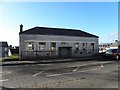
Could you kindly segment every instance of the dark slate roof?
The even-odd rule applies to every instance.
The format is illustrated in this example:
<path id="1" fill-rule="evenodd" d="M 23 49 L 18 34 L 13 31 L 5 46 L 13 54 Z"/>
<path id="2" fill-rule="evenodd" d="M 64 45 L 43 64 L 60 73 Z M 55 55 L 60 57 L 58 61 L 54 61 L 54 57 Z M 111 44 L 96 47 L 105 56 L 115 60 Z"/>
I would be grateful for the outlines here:
<path id="1" fill-rule="evenodd" d="M 15 48 L 17 49 L 10 49 L 12 55 L 13 54 L 19 54 L 19 48 Z"/>
<path id="2" fill-rule="evenodd" d="M 8 43 L 6 42 L 0 42 L 0 46 L 3 47 L 8 47 Z"/>
<path id="3" fill-rule="evenodd" d="M 55 35 L 68 36 L 74 36 L 87 37 L 93 37 L 100 38 L 98 36 L 91 34 L 88 33 L 80 30 L 68 29 L 61 28 L 57 28 L 43 27 L 35 27 L 30 29 L 29 29 L 25 31 L 18 33 L 21 34 L 34 34 L 47 35 Z"/>

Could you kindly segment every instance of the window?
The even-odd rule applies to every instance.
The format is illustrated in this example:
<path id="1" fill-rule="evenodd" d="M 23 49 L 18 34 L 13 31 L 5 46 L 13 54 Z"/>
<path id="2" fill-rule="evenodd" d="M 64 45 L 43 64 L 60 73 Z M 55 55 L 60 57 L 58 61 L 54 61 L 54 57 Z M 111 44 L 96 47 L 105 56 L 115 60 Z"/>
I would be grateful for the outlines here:
<path id="1" fill-rule="evenodd" d="M 94 43 L 91 43 L 91 49 L 94 50 Z"/>
<path id="2" fill-rule="evenodd" d="M 44 50 L 46 46 L 46 43 L 44 42 L 40 42 L 39 45 L 40 50 Z"/>
<path id="3" fill-rule="evenodd" d="M 78 53 L 79 49 L 79 43 L 75 43 L 75 53 Z"/>
<path id="4" fill-rule="evenodd" d="M 75 43 L 75 48 L 79 48 L 79 43 Z"/>
<path id="5" fill-rule="evenodd" d="M 5 51 L 8 51 L 8 48 L 5 48 Z"/>
<path id="6" fill-rule="evenodd" d="M 67 44 L 65 42 L 61 42 L 61 44 Z"/>
<path id="7" fill-rule="evenodd" d="M 82 49 L 85 50 L 86 50 L 87 43 L 82 43 Z"/>
<path id="8" fill-rule="evenodd" d="M 34 50 L 34 43 L 30 42 L 28 43 L 27 44 L 27 50 Z"/>
<path id="9" fill-rule="evenodd" d="M 50 46 L 51 51 L 52 50 L 56 50 L 56 43 L 51 43 Z"/>

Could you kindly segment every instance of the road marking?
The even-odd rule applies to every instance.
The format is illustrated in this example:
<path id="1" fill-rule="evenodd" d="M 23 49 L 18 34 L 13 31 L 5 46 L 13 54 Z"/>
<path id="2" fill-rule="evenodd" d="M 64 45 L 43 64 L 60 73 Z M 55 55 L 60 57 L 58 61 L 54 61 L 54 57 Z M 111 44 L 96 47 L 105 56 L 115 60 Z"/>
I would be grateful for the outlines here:
<path id="1" fill-rule="evenodd" d="M 73 72 L 77 71 L 79 68 L 78 67 L 73 70 L 71 71 Z"/>
<path id="2" fill-rule="evenodd" d="M 117 65 L 118 68 L 120 65 Z"/>
<path id="3" fill-rule="evenodd" d="M 77 71 L 80 67 L 79 65 L 78 67 L 77 67 L 73 70 L 71 71 L 73 72 Z"/>
<path id="4" fill-rule="evenodd" d="M 0 82 L 4 82 L 10 80 L 8 79 L 3 79 L 5 80 L 0 80 Z"/>
<path id="5" fill-rule="evenodd" d="M 97 69 L 93 69 L 81 71 L 77 71 L 80 72 L 86 72 L 98 70 L 102 69 L 103 68 L 99 68 Z"/>
<path id="6" fill-rule="evenodd" d="M 37 64 L 41 66 L 44 65 L 54 65 L 52 64 Z"/>
<path id="7" fill-rule="evenodd" d="M 63 75 L 67 74 L 71 74 L 81 72 L 85 72 L 98 70 L 103 69 L 101 68 L 97 68 L 99 69 L 94 69 L 81 71 L 74 72 L 64 73 L 58 74 L 46 75 L 46 77 L 53 77 Z"/>
<path id="8" fill-rule="evenodd" d="M 45 71 L 40 71 L 42 72 L 39 72 L 33 75 L 34 77 L 42 73 L 43 72 Z"/>
<path id="9" fill-rule="evenodd" d="M 104 67 L 102 63 L 101 66 L 102 69 Z"/>
<path id="10" fill-rule="evenodd" d="M 72 74 L 74 72 L 71 72 L 67 73 L 63 73 L 63 75 L 66 74 Z"/>
<path id="11" fill-rule="evenodd" d="M 63 72 L 62 74 L 58 74 L 46 75 L 46 77 L 51 77 L 63 75 Z"/>
<path id="12" fill-rule="evenodd" d="M 46 75 L 46 77 L 51 77 L 63 75 L 68 74 L 72 74 L 74 72 L 69 72 L 71 73 L 64 73 L 58 74 Z"/>
<path id="13" fill-rule="evenodd" d="M 78 70 L 81 66 L 86 66 L 90 64 L 84 64 L 82 65 L 81 65 L 77 67 L 73 70 L 72 71 L 74 72 Z M 101 66 L 102 69 L 104 67 L 102 63 Z"/>
<path id="14" fill-rule="evenodd" d="M 83 64 L 77 67 L 73 70 L 71 71 L 73 72 L 77 71 L 80 67 L 90 65 L 88 64 Z"/>
<path id="15" fill-rule="evenodd" d="M 7 72 L 4 72 L 0 73 L 0 76 L 2 76 L 12 73 L 11 71 Z"/>

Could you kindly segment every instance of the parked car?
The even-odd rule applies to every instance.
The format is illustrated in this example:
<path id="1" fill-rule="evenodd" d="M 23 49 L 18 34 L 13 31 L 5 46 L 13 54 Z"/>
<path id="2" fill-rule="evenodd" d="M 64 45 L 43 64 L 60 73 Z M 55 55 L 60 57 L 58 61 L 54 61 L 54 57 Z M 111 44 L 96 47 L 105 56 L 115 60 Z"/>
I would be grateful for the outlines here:
<path id="1" fill-rule="evenodd" d="M 112 57 L 117 59 L 118 60 L 120 56 L 120 49 L 110 49 L 106 50 L 106 55 L 108 56 L 112 56 Z"/>
<path id="2" fill-rule="evenodd" d="M 116 59 L 119 60 L 120 60 L 120 48 L 119 48 L 116 55 Z"/>
<path id="3" fill-rule="evenodd" d="M 107 49 L 101 49 L 103 48 L 99 49 L 99 53 L 104 54 L 105 54 L 106 50 Z"/>

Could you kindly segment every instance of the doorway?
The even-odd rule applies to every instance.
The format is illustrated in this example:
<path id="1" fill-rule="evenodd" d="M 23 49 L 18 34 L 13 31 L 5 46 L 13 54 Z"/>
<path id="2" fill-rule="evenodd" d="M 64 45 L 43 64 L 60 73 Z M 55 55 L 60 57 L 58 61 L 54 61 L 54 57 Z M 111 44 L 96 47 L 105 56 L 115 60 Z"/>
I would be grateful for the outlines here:
<path id="1" fill-rule="evenodd" d="M 72 51 L 72 47 L 59 47 L 59 56 L 62 57 L 71 57 Z"/>

